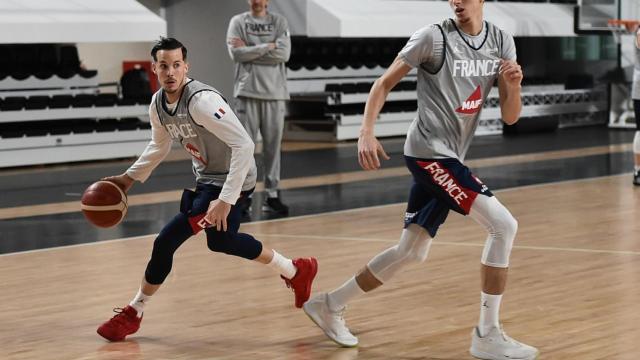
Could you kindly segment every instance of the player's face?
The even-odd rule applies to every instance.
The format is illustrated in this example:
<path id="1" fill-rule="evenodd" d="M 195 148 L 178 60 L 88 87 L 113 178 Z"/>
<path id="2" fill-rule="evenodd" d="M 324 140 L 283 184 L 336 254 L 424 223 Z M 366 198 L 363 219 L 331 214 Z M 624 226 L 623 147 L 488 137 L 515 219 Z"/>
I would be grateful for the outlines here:
<path id="1" fill-rule="evenodd" d="M 180 90 L 188 71 L 188 63 L 185 62 L 183 58 L 181 49 L 176 49 L 172 50 L 159 50 L 156 54 L 157 61 L 153 63 L 153 70 L 156 75 L 161 86 L 166 93 L 173 94 Z"/>
<path id="2" fill-rule="evenodd" d="M 269 0 L 248 0 L 248 2 L 251 8 L 252 12 L 256 13 L 260 13 L 264 11 L 266 8 L 268 4 Z"/>
<path id="3" fill-rule="evenodd" d="M 469 21 L 473 18 L 481 14 L 484 0 L 449 0 L 450 5 L 456 17 L 456 20 L 460 23 L 465 23 Z"/>

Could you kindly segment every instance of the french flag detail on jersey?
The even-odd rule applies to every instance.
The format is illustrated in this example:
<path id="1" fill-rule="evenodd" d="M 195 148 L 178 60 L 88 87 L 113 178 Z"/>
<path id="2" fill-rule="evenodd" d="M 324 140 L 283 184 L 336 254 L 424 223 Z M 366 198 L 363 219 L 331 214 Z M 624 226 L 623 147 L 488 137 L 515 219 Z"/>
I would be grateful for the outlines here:
<path id="1" fill-rule="evenodd" d="M 214 114 L 214 116 L 218 119 L 222 119 L 226 113 L 223 108 L 219 108 Z"/>

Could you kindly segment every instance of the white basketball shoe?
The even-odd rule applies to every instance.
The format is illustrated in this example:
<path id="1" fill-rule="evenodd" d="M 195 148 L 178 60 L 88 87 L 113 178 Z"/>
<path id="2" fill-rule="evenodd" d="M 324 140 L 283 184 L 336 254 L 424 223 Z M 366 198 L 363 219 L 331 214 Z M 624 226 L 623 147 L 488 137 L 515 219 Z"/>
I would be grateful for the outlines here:
<path id="1" fill-rule="evenodd" d="M 328 305 L 328 296 L 325 292 L 308 300 L 303 306 L 303 310 L 313 322 L 323 330 L 327 337 L 341 346 L 346 347 L 354 347 L 358 345 L 358 338 L 353 335 L 346 326 L 343 315 L 346 308 L 336 312 L 332 311 Z"/>
<path id="2" fill-rule="evenodd" d="M 533 360 L 537 358 L 539 351 L 533 347 L 519 342 L 507 336 L 502 328 L 494 327 L 483 338 L 479 334 L 478 328 L 476 326 L 472 332 L 472 341 L 470 349 L 471 355 L 479 359 L 490 360 Z"/>

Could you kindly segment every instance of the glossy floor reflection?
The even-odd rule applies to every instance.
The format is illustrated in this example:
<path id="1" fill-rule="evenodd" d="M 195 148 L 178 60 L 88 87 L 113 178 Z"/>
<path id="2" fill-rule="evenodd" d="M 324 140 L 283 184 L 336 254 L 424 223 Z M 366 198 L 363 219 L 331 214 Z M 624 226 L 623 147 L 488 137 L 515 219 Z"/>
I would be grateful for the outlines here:
<path id="1" fill-rule="evenodd" d="M 631 143 L 633 131 L 610 130 L 602 126 L 560 130 L 552 133 L 505 137 L 501 136 L 476 137 L 468 155 L 468 160 L 489 159 L 496 157 L 565 150 L 576 150 L 571 154 L 558 159 L 528 161 L 471 168 L 492 190 L 626 173 L 631 171 L 632 155 L 629 151 L 605 151 L 596 155 L 580 156 L 584 149 Z M 7 253 L 99 241 L 157 233 L 161 228 L 178 210 L 177 200 L 156 204 L 131 206 L 123 223 L 111 229 L 98 229 L 88 224 L 79 212 L 4 219 L 0 221 L 0 253 Z M 132 161 L 122 161 L 22 169 L 12 169 L 0 172 L 0 190 L 2 194 L 1 208 L 77 201 L 86 186 L 100 177 L 121 173 Z M 379 178 L 373 171 L 370 180 L 332 183 L 320 186 L 294 186 L 282 191 L 282 198 L 290 207 L 290 217 L 401 202 L 405 201 L 412 179 L 407 175 Z M 320 175 L 335 174 L 338 179 L 341 173 L 359 171 L 355 145 L 351 143 L 327 149 L 292 151 L 283 153 L 283 179 L 295 179 Z M 131 190 L 131 195 L 193 187 L 193 181 L 189 161 L 164 162 L 145 184 L 138 184 Z M 402 139 L 386 139 L 384 145 L 392 159 L 384 163 L 384 168 L 403 167 Z M 249 221 L 278 218 L 261 212 L 263 192 L 254 194 L 254 206 Z"/>

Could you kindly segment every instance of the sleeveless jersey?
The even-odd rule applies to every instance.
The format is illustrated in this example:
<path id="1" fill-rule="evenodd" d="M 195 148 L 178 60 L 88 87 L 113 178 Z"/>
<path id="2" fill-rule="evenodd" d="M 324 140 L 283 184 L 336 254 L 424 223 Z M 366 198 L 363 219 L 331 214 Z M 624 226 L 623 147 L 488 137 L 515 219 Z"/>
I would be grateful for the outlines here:
<path id="1" fill-rule="evenodd" d="M 230 168 L 231 150 L 229 146 L 208 130 L 194 121 L 188 109 L 190 102 L 194 95 L 204 91 L 211 91 L 216 93 L 226 100 L 215 88 L 195 80 L 190 80 L 185 86 L 173 112 L 166 109 L 164 89 L 160 89 L 155 96 L 155 107 L 162 125 L 170 135 L 172 139 L 180 142 L 183 147 L 192 157 L 192 166 L 197 182 L 223 187 L 225 181 Z M 243 191 L 255 188 L 257 170 L 254 162 L 242 186 Z"/>
<path id="2" fill-rule="evenodd" d="M 463 161 L 477 127 L 482 106 L 497 79 L 501 58 L 515 60 L 515 48 L 505 52 L 503 48 L 507 40 L 513 45 L 513 39 L 494 25 L 485 21 L 479 44 L 475 47 L 467 39 L 452 19 L 448 19 L 437 25 L 444 41 L 444 54 L 439 65 L 434 67 L 429 64 L 419 64 L 418 69 L 417 91 L 418 115 L 409 128 L 404 148 L 405 155 L 423 159 L 438 158 L 456 158 Z"/>

